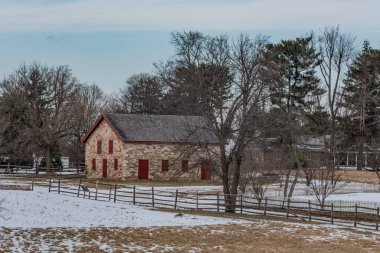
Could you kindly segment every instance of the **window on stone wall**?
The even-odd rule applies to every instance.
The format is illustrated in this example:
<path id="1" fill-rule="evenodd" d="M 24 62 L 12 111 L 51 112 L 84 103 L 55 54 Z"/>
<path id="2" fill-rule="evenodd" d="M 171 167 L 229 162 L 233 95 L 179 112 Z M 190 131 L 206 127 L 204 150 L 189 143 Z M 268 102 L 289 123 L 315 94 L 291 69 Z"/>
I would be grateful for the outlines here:
<path id="1" fill-rule="evenodd" d="M 92 170 L 94 170 L 95 172 L 96 168 L 96 159 L 93 159 L 92 162 Z"/>
<path id="2" fill-rule="evenodd" d="M 162 160 L 162 172 L 168 172 L 169 170 L 169 161 L 167 160 Z"/>
<path id="3" fill-rule="evenodd" d="M 189 161 L 187 160 L 182 160 L 182 171 L 184 172 L 188 172 Z"/>
<path id="4" fill-rule="evenodd" d="M 102 153 L 102 141 L 100 140 L 98 140 L 97 145 L 97 153 L 100 154 Z"/>
<path id="5" fill-rule="evenodd" d="M 118 159 L 114 159 L 114 169 L 117 170 L 118 168 Z"/>
<path id="6" fill-rule="evenodd" d="M 109 140 L 109 154 L 113 154 L 113 140 Z"/>

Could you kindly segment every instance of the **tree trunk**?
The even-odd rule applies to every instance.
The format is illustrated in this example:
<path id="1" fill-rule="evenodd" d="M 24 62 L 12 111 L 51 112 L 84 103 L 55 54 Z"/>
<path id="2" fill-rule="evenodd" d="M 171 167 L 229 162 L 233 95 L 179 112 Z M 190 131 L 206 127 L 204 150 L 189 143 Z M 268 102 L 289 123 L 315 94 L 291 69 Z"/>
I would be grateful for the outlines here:
<path id="1" fill-rule="evenodd" d="M 284 186 L 283 195 L 284 199 L 286 199 L 288 194 L 288 189 L 289 181 L 291 170 L 289 170 L 286 172 Z"/>
<path id="2" fill-rule="evenodd" d="M 52 148 L 49 144 L 46 148 L 46 169 L 47 173 L 53 173 L 52 166 L 51 168 L 52 156 Z"/>
<path id="3" fill-rule="evenodd" d="M 294 178 L 288 194 L 288 198 L 289 200 L 292 196 L 296 185 L 298 180 L 299 173 L 298 169 Z"/>
<path id="4" fill-rule="evenodd" d="M 228 163 L 225 161 L 227 160 L 222 158 L 222 171 L 223 177 L 222 175 L 223 183 L 223 189 L 225 205 L 225 212 L 229 212 L 231 200 L 230 201 L 230 197 L 229 178 L 229 163 Z"/>
<path id="5" fill-rule="evenodd" d="M 361 139 L 358 147 L 357 165 L 357 170 L 362 170 L 365 165 L 365 161 L 364 148 L 364 144 L 362 140 Z"/>
<path id="6" fill-rule="evenodd" d="M 231 184 L 230 193 L 231 193 L 230 198 L 230 204 L 229 209 L 228 207 L 230 213 L 235 213 L 236 205 L 236 201 L 238 192 L 238 188 L 240 176 L 240 168 L 242 160 L 242 157 L 238 155 L 235 155 L 234 160 L 235 160 L 235 164 L 234 164 L 232 176 L 231 180 L 232 180 Z"/>

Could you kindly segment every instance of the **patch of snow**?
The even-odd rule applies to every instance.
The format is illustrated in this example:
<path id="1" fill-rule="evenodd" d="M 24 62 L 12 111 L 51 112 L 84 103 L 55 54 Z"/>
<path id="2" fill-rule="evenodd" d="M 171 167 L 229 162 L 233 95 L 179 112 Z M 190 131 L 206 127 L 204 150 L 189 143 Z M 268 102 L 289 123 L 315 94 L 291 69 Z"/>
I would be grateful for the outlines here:
<path id="1" fill-rule="evenodd" d="M 209 225 L 239 223 L 244 223 L 248 221 L 230 219 L 191 215 L 184 215 L 183 217 L 175 218 L 175 213 L 156 211 L 143 207 L 125 203 L 119 203 L 91 200 L 54 193 L 48 193 L 46 188 L 40 187 L 35 187 L 34 191 L 24 191 L 4 190 L 0 191 L 0 197 L 5 199 L 6 219 L 0 219 L 0 226 L 11 228 L 32 228 L 65 227 L 137 227 L 172 226 L 188 226 Z"/>
<path id="2" fill-rule="evenodd" d="M 332 201 L 333 200 L 350 201 L 365 202 L 375 202 L 380 203 L 380 193 L 352 193 L 350 194 L 333 194 L 327 197 L 326 200 Z M 314 196 L 310 195 L 311 196 L 297 196 L 297 198 L 306 199 L 314 199 Z"/>

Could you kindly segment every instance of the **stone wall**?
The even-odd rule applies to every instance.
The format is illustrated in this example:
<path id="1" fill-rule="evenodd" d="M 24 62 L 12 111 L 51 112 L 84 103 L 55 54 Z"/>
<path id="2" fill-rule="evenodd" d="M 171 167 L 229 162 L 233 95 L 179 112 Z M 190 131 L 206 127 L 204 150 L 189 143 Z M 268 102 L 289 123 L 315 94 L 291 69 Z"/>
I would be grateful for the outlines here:
<path id="1" fill-rule="evenodd" d="M 127 167 L 125 176 L 136 179 L 138 176 L 138 160 L 149 160 L 149 179 L 159 179 L 157 178 L 166 179 L 201 179 L 201 167 L 200 163 L 202 158 L 208 158 L 200 152 L 196 152 L 189 157 L 180 157 L 184 146 L 173 144 L 143 144 L 129 143 L 125 145 L 127 157 L 126 161 Z M 162 160 L 169 160 L 169 172 L 162 172 Z M 182 160 L 189 160 L 189 172 L 182 172 Z M 213 148 L 216 153 L 219 148 L 216 144 Z"/>
<path id="2" fill-rule="evenodd" d="M 107 159 L 107 177 L 112 178 L 119 178 L 124 176 L 126 165 L 125 160 L 124 143 L 120 140 L 116 134 L 104 119 L 95 130 L 90 136 L 87 140 L 85 144 L 85 160 L 87 175 L 88 178 L 102 178 L 103 159 Z M 102 150 L 101 154 L 97 154 L 97 146 L 98 140 L 102 140 Z M 109 154 L 109 140 L 113 140 L 113 154 Z M 96 158 L 96 169 L 95 172 L 92 168 L 92 160 Z M 118 168 L 119 169 L 115 170 L 114 165 L 114 160 L 118 158 Z"/>
<path id="3" fill-rule="evenodd" d="M 87 178 L 102 178 L 103 172 L 103 159 L 107 159 L 107 178 L 121 178 L 126 177 L 136 179 L 138 178 L 138 164 L 139 160 L 149 160 L 149 179 L 201 179 L 201 164 L 202 158 L 209 158 L 200 152 L 196 152 L 188 157 L 179 157 L 186 148 L 182 145 L 174 144 L 163 144 L 125 143 L 121 141 L 113 130 L 104 119 L 92 133 L 85 143 L 85 158 Z M 169 172 L 162 172 L 162 160 L 169 160 Z M 182 172 L 182 160 L 189 160 L 189 172 Z M 102 142 L 102 150 L 101 154 L 97 154 L 97 144 L 100 139 Z M 109 140 L 113 140 L 113 154 L 109 154 Z M 114 169 L 114 159 L 118 159 L 118 170 Z M 92 170 L 92 162 L 94 158 L 96 161 L 96 170 Z M 213 149 L 215 153 L 218 153 L 219 147 L 214 144 Z"/>

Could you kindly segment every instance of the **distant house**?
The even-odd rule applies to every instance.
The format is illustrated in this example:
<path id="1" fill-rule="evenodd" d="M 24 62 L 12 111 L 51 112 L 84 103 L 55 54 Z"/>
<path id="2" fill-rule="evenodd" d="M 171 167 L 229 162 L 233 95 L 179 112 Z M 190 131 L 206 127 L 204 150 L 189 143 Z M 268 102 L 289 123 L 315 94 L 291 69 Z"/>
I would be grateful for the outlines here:
<path id="1" fill-rule="evenodd" d="M 153 179 L 162 178 L 166 179 L 185 178 L 211 180 L 212 172 L 209 160 L 210 156 L 200 151 L 188 152 L 184 151 L 192 147 L 206 145 L 212 154 L 218 154 L 219 150 L 218 139 L 207 127 L 204 117 L 192 116 L 158 115 L 116 114 L 102 114 L 82 140 L 85 145 L 85 159 L 87 178 L 116 178 Z"/>
<path id="2" fill-rule="evenodd" d="M 258 145 L 255 143 L 248 148 L 248 153 L 250 160 L 257 161 L 262 163 L 267 161 L 272 162 L 277 160 L 281 160 L 281 155 L 278 149 L 281 145 L 279 138 L 266 138 L 264 144 Z M 318 137 L 304 137 L 300 139 L 296 147 L 304 155 L 307 160 L 318 160 L 323 161 L 324 157 L 324 153 L 326 149 L 325 141 L 322 135 Z M 358 151 L 354 149 L 343 149 L 338 147 L 338 150 L 334 161 L 337 168 L 356 169 L 358 162 Z M 372 149 L 366 146 L 364 152 L 364 166 L 368 167 L 373 159 L 378 159 L 379 150 Z M 326 138 L 328 139 L 331 137 L 327 136 Z"/>

